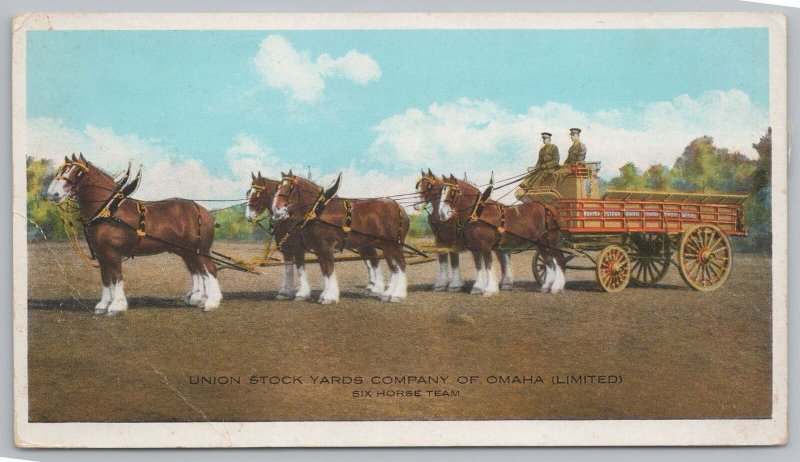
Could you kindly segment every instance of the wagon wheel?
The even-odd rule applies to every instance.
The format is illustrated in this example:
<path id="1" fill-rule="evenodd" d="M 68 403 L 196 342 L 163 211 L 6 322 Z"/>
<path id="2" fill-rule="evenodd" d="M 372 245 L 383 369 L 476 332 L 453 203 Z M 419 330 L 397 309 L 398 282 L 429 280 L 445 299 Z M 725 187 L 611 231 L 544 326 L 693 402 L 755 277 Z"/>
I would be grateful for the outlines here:
<path id="1" fill-rule="evenodd" d="M 629 257 L 623 248 L 617 245 L 609 245 L 602 250 L 597 259 L 597 266 L 596 271 L 597 281 L 606 292 L 618 292 L 623 290 L 627 285 L 631 277 L 631 262 Z"/>
<path id="2" fill-rule="evenodd" d="M 631 282 L 636 285 L 641 286 L 647 286 L 656 284 L 665 276 L 669 268 L 671 256 L 670 242 L 666 235 L 650 233 L 648 234 L 634 234 L 631 238 L 631 242 L 634 249 L 630 254 L 631 262 Z"/>
<path id="3" fill-rule="evenodd" d="M 684 233 L 678 249 L 678 264 L 681 276 L 688 285 L 697 291 L 712 291 L 722 286 L 729 276 L 732 265 L 732 248 L 729 238 L 715 225 L 697 225 L 687 229 Z"/>
<path id="4" fill-rule="evenodd" d="M 535 250 L 533 255 L 532 262 L 532 270 L 535 281 L 541 286 L 543 284 L 545 277 L 545 266 L 546 266 L 544 258 L 541 253 L 537 250 Z M 568 262 L 572 257 L 567 257 Z M 566 268 L 562 268 L 563 271 L 566 272 Z"/>
<path id="5" fill-rule="evenodd" d="M 539 251 L 534 251 L 532 262 L 532 270 L 535 281 L 541 286 L 543 284 L 545 277 L 545 268 L 546 266 L 544 258 Z"/>

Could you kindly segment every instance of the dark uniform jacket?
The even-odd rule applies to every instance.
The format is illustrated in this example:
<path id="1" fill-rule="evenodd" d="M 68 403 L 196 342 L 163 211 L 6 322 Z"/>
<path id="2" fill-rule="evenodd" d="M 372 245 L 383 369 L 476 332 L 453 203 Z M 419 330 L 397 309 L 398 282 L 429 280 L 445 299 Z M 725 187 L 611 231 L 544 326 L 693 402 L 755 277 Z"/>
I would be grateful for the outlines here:
<path id="1" fill-rule="evenodd" d="M 539 152 L 539 156 L 538 161 L 535 167 L 536 170 L 543 169 L 556 169 L 559 165 L 559 152 L 557 147 L 553 143 L 543 145 Z"/>
<path id="2" fill-rule="evenodd" d="M 581 162 L 584 162 L 586 154 L 586 146 L 577 139 L 568 150 L 568 156 L 565 162 L 565 165 L 569 164 L 573 164 Z"/>

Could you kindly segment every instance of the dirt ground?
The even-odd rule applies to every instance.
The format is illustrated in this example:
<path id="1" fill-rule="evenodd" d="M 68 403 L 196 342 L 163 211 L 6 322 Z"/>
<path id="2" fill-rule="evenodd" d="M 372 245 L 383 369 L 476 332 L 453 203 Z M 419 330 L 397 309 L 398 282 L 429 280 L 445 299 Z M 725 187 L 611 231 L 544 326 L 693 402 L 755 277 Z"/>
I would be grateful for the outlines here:
<path id="1" fill-rule="evenodd" d="M 406 303 L 390 304 L 358 295 L 367 273 L 360 261 L 337 265 L 342 295 L 338 305 L 274 300 L 283 270 L 271 267 L 258 276 L 224 270 L 219 279 L 225 297 L 219 310 L 206 313 L 178 302 L 188 288 L 188 275 L 176 256 L 143 257 L 124 263 L 125 287 L 130 304 L 128 313 L 112 318 L 90 314 L 100 295 L 99 273 L 78 260 L 66 244 L 30 244 L 29 249 L 29 420 L 41 422 L 352 420 L 437 419 L 657 419 L 770 417 L 771 410 L 771 347 L 770 260 L 763 255 L 737 254 L 730 279 L 720 290 L 704 294 L 687 288 L 674 266 L 659 287 L 627 289 L 614 295 L 601 292 L 591 272 L 567 271 L 567 291 L 562 294 L 539 294 L 530 272 L 530 253 L 514 255 L 515 289 L 487 299 L 465 293 L 429 293 L 436 271 L 436 263 L 417 265 L 409 270 L 410 293 Z M 247 258 L 259 254 L 260 244 L 216 243 L 217 250 Z M 308 270 L 315 297 L 322 286 L 317 265 Z M 475 276 L 470 257 L 462 256 L 462 272 L 468 283 Z"/>

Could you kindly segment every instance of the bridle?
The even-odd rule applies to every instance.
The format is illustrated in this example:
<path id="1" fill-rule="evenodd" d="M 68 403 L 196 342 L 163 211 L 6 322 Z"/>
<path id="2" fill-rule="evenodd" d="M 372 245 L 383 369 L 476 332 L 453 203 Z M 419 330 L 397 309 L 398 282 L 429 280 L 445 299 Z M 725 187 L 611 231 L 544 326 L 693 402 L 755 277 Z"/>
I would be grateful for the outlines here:
<path id="1" fill-rule="evenodd" d="M 67 160 L 58 170 L 54 179 L 59 180 L 63 180 L 70 184 L 71 186 L 69 194 L 72 195 L 77 186 L 82 180 L 88 176 L 89 168 L 87 163 L 80 161 L 73 161 Z M 72 171 L 73 167 L 78 169 L 73 178 Z M 70 175 L 66 175 L 69 170 Z"/>
<path id="2" fill-rule="evenodd" d="M 281 184 L 276 194 L 276 198 L 280 197 L 284 199 L 287 210 L 293 202 L 293 196 L 298 196 L 301 192 L 318 194 L 318 195 L 316 200 L 307 204 L 303 204 L 303 207 L 313 204 L 317 204 L 324 195 L 324 189 L 320 187 L 319 191 L 315 191 L 303 189 L 300 188 L 296 176 L 284 176 Z M 280 192 L 285 189 L 287 192 Z"/>

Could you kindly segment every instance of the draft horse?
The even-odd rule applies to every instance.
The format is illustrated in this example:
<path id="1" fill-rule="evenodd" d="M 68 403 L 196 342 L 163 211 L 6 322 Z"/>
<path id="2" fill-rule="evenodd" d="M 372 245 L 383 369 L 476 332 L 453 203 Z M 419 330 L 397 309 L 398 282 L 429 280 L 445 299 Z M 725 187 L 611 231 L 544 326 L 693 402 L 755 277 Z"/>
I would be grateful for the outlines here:
<path id="1" fill-rule="evenodd" d="M 110 175 L 86 160 L 82 154 L 78 158 L 73 154 L 71 158 L 66 157 L 47 190 L 48 199 L 58 204 L 70 198 L 76 200 L 89 249 L 99 263 L 103 287 L 101 299 L 94 308 L 94 314 L 115 315 L 125 311 L 128 305 L 123 287 L 122 260 L 136 256 L 152 255 L 167 252 L 179 255 L 184 261 L 191 275 L 191 289 L 183 299 L 187 304 L 201 307 L 206 311 L 218 308 L 222 296 L 216 276 L 216 263 L 208 257 L 213 238 L 213 219 L 209 211 L 192 201 L 176 198 L 152 202 L 139 201 L 128 197 L 137 188 L 141 175 L 141 170 L 133 182 L 126 184 L 130 171 L 118 182 Z"/>
<path id="2" fill-rule="evenodd" d="M 525 203 L 514 206 L 508 206 L 488 200 L 491 190 L 491 185 L 483 192 L 469 182 L 456 179 L 452 175 L 444 183 L 440 193 L 439 208 L 440 220 L 445 221 L 453 219 L 459 226 L 466 248 L 472 252 L 479 274 L 475 284 L 479 288 L 472 293 L 481 293 L 485 296 L 489 296 L 499 291 L 492 267 L 491 251 L 498 249 L 516 249 L 537 248 L 546 261 L 545 280 L 540 291 L 557 293 L 564 289 L 565 283 L 563 268 L 565 264 L 563 253 L 558 249 L 559 227 L 556 210 L 551 206 L 537 202 Z"/>
<path id="3" fill-rule="evenodd" d="M 272 220 L 271 232 L 286 264 L 284 266 L 283 282 L 276 298 L 282 300 L 290 299 L 301 300 L 307 299 L 310 295 L 310 288 L 305 271 L 305 250 L 301 233 L 292 231 L 299 225 L 301 219 L 288 217 L 278 220 Z M 257 175 L 251 173 L 252 182 L 247 194 L 247 205 L 245 215 L 248 221 L 254 222 L 265 212 L 272 217 L 272 203 L 282 182 L 263 177 L 260 170 Z M 295 268 L 299 280 L 298 289 L 294 291 L 294 284 Z"/>
<path id="4" fill-rule="evenodd" d="M 303 239 L 304 247 L 317 255 L 323 275 L 323 290 L 318 301 L 323 304 L 337 303 L 339 297 L 339 287 L 334 268 L 334 252 L 346 249 L 354 251 L 364 258 L 370 278 L 365 292 L 379 296 L 383 301 L 396 302 L 404 300 L 407 296 L 406 264 L 404 254 L 404 243 L 410 221 L 404 209 L 394 201 L 387 198 L 349 199 L 334 197 L 341 179 L 341 174 L 334 186 L 327 191 L 309 180 L 295 175 L 291 171 L 287 174 L 282 173 L 282 180 L 272 204 L 273 215 L 278 219 L 285 217 L 301 219 L 294 232 L 299 232 Z M 378 259 L 376 248 L 381 250 L 391 272 L 389 284 L 385 289 L 384 280 Z"/>
<path id="5" fill-rule="evenodd" d="M 433 291 L 442 291 L 447 290 L 456 292 L 461 290 L 463 286 L 463 281 L 460 274 L 459 253 L 466 249 L 463 238 L 463 234 L 459 232 L 458 220 L 441 220 L 439 213 L 439 201 L 442 188 L 445 182 L 445 177 L 436 177 L 429 168 L 427 172 L 421 171 L 421 176 L 416 185 L 416 189 L 419 194 L 419 201 L 416 206 L 416 210 L 423 210 L 429 203 L 432 209 L 428 216 L 428 223 L 434 235 L 436 247 L 447 247 L 449 251 L 438 254 L 439 269 L 437 277 L 433 285 Z M 494 251 L 500 264 L 501 270 L 500 290 L 509 290 L 513 289 L 513 276 L 510 264 L 510 253 L 496 248 Z M 472 290 L 476 293 L 480 290 L 480 287 L 473 286 Z"/>

